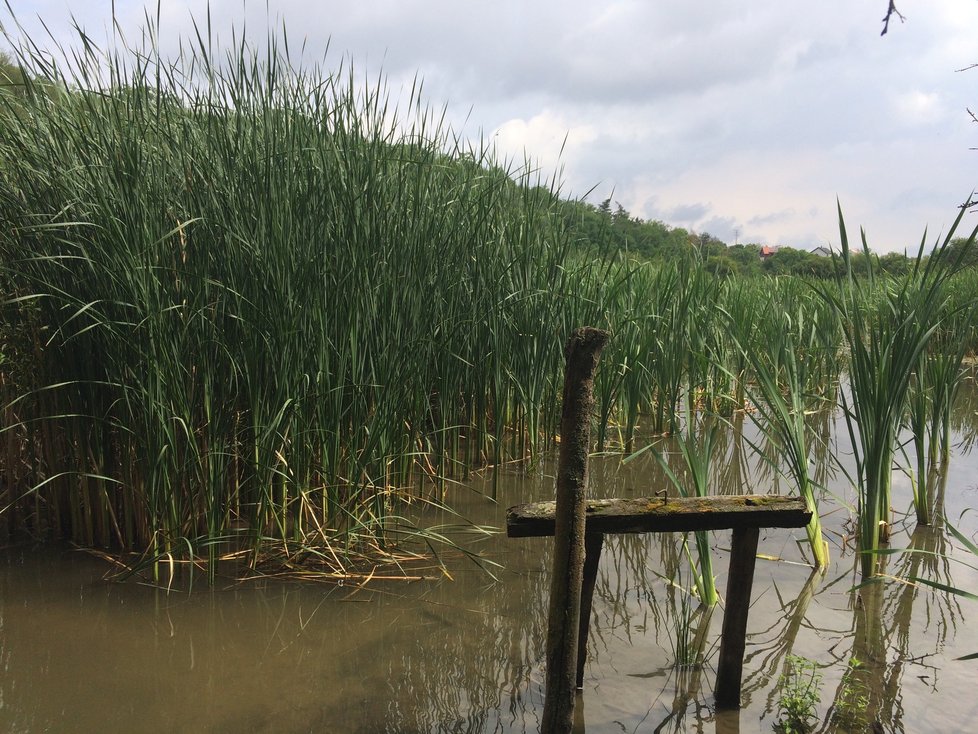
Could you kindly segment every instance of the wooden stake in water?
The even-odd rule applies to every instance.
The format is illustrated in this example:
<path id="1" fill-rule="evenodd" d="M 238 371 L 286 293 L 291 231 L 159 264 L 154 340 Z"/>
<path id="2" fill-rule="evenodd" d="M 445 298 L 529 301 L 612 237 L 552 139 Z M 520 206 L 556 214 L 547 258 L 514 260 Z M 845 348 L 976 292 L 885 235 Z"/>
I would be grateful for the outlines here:
<path id="1" fill-rule="evenodd" d="M 582 583 L 585 551 L 586 488 L 591 416 L 594 407 L 593 380 L 598 358 L 609 337 L 606 331 L 585 327 L 574 330 L 565 347 L 566 363 L 560 436 L 561 440 L 556 483 L 556 500 L 554 561 L 548 623 L 545 704 L 541 731 L 547 734 L 557 734 L 572 731 L 577 676 L 578 648 Z"/>

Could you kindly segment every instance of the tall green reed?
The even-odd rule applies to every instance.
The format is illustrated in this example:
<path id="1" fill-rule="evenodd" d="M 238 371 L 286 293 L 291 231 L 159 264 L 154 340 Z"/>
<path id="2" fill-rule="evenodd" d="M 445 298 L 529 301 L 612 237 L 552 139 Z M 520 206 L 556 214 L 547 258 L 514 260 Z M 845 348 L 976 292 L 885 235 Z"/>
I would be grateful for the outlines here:
<path id="1" fill-rule="evenodd" d="M 806 412 L 822 408 L 817 397 L 813 398 L 810 388 L 810 376 L 823 348 L 822 327 L 814 317 L 814 313 L 800 305 L 792 309 L 790 302 L 783 302 L 776 308 L 772 298 L 764 310 L 768 317 L 765 332 L 768 336 L 766 350 L 756 350 L 749 346 L 740 346 L 751 368 L 752 382 L 746 389 L 755 410 L 755 421 L 761 431 L 775 442 L 778 455 L 813 516 L 805 529 L 817 569 L 825 569 L 828 565 L 828 546 L 822 535 L 817 498 L 809 467 L 811 432 L 806 422 Z"/>
<path id="2" fill-rule="evenodd" d="M 946 287 L 956 264 L 949 259 L 947 247 L 963 214 L 959 216 L 949 232 L 928 257 L 924 257 L 925 235 L 909 273 L 905 277 L 893 278 L 876 273 L 864 232 L 862 238 L 863 253 L 870 265 L 867 280 L 856 280 L 847 233 L 840 206 L 839 217 L 842 252 L 836 290 L 822 289 L 822 296 L 838 313 L 848 354 L 849 391 L 841 391 L 841 401 L 855 456 L 857 489 L 859 497 L 859 542 L 863 577 L 873 576 L 875 569 L 875 551 L 888 536 L 893 460 L 898 431 L 904 414 L 911 377 L 940 324 L 947 299 Z M 879 303 L 873 308 L 868 307 L 866 292 L 878 295 Z"/>
<path id="3" fill-rule="evenodd" d="M 398 506 L 433 481 L 439 499 L 463 463 L 537 456 L 557 420 L 545 407 L 556 402 L 565 300 L 576 300 L 577 266 L 567 263 L 568 239 L 554 208 L 557 192 L 528 165 L 502 164 L 488 144 L 463 140 L 421 97 L 420 82 L 401 100 L 392 99 L 382 80 L 367 84 L 349 68 L 332 72 L 292 64 L 283 37 L 255 50 L 243 42 L 220 55 L 203 33 L 172 61 L 160 56 L 151 27 L 142 48 L 115 38 L 104 51 L 80 33 L 78 50 L 42 51 L 24 39 L 20 60 L 45 82 L 1 110 L 5 134 L 0 142 L 0 210 L 6 225 L 0 235 L 8 318 L 33 318 L 36 368 L 18 404 L 31 407 L 21 425 L 37 427 L 41 459 L 18 491 L 38 499 L 30 520 L 86 543 L 141 549 L 153 560 L 191 548 L 215 560 L 224 542 L 245 538 L 255 561 L 271 546 L 288 556 L 312 542 L 348 553 L 397 538 Z"/>

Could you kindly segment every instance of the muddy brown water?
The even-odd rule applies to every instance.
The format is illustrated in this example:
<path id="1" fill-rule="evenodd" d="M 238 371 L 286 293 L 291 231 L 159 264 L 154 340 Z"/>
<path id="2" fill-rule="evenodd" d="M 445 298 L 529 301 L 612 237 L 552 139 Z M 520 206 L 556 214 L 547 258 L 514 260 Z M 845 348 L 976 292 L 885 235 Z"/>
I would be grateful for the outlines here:
<path id="1" fill-rule="evenodd" d="M 366 588 L 285 583 L 196 585 L 192 593 L 105 581 L 106 564 L 78 551 L 17 546 L 0 554 L 0 732 L 536 732 L 540 727 L 550 539 L 508 540 L 501 534 L 467 544 L 500 566 L 494 580 L 467 561 L 449 554 L 450 579 L 376 584 Z M 978 562 L 948 531 L 944 518 L 972 539 L 978 528 L 978 463 L 975 395 L 970 392 L 957 416 L 954 456 L 933 498 L 945 511 L 932 528 L 915 527 L 908 477 L 894 473 L 895 532 L 890 547 L 921 550 L 884 557 L 886 580 L 858 594 L 851 589 L 859 581 L 853 545 L 852 493 L 844 476 L 816 462 L 828 489 L 821 506 L 833 564 L 823 577 L 808 569 L 803 530 L 762 530 L 748 631 L 742 710 L 717 713 L 712 694 L 722 613 L 718 609 L 703 630 L 699 664 L 677 665 L 678 630 L 704 627 L 688 602 L 689 568 L 677 535 L 612 536 L 606 541 L 597 584 L 584 692 L 578 703 L 579 732 L 770 732 L 778 720 L 779 682 L 789 654 L 813 660 L 821 676 L 815 730 L 908 732 L 968 732 L 978 725 L 978 662 L 955 659 L 978 650 L 978 602 L 906 583 L 909 576 L 919 576 L 978 592 Z M 552 497 L 554 467 L 546 462 L 530 477 L 514 470 L 501 478 L 498 503 L 491 503 L 492 477 L 480 476 L 453 492 L 453 506 L 474 522 L 503 528 L 506 505 Z M 788 490 L 732 431 L 713 470 L 717 493 Z M 597 496 L 644 496 L 664 486 L 661 472 L 650 458 L 622 466 L 617 456 L 592 459 L 592 492 Z M 713 533 L 714 565 L 722 595 L 726 579 L 728 532 Z M 844 457 L 849 452 L 841 423 L 829 417 L 823 426 L 830 451 Z M 452 522 L 448 515 L 427 521 Z"/>

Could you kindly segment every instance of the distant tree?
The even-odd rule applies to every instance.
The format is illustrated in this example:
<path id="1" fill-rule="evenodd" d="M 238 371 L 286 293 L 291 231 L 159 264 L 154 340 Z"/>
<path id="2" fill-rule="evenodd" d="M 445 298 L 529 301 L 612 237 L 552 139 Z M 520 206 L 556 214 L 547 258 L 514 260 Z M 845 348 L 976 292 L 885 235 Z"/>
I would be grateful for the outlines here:
<path id="1" fill-rule="evenodd" d="M 652 260 L 674 260 L 688 255 L 693 249 L 690 245 L 688 232 L 681 228 L 673 228 L 659 220 L 644 220 L 633 216 L 619 203 L 607 198 L 596 206 L 580 201 L 562 201 L 559 206 L 565 223 L 571 234 L 572 240 L 579 245 L 601 253 L 609 254 L 624 251 L 630 254 Z"/>
<path id="2" fill-rule="evenodd" d="M 746 274 L 758 274 L 762 272 L 761 245 L 748 243 L 749 244 L 737 244 L 728 248 L 726 253 L 738 266 L 739 272 Z"/>
<path id="3" fill-rule="evenodd" d="M 737 261 L 726 254 L 714 255 L 707 258 L 704 263 L 704 269 L 708 272 L 719 277 L 726 277 L 740 274 L 741 270 L 740 266 Z"/>
<path id="4" fill-rule="evenodd" d="M 965 238 L 954 238 L 948 245 L 948 252 L 949 262 L 956 262 L 960 257 L 960 264 L 964 267 L 973 267 L 978 266 L 978 248 L 973 245 L 969 244 L 969 240 Z"/>
<path id="5" fill-rule="evenodd" d="M 702 233 L 692 237 L 691 242 L 697 249 L 700 256 L 705 261 L 710 257 L 725 254 L 727 247 L 725 243 L 708 233 Z"/>
<path id="6" fill-rule="evenodd" d="M 885 272 L 894 275 L 904 275 L 910 270 L 910 261 L 904 254 L 897 252 L 891 252 L 879 257 L 879 263 L 880 269 Z"/>
<path id="7" fill-rule="evenodd" d="M 835 273 L 835 263 L 831 257 L 823 257 L 815 255 L 809 255 L 809 257 L 805 262 L 803 275 L 810 276 L 821 279 L 829 279 L 834 277 Z"/>
<path id="8" fill-rule="evenodd" d="M 796 274 L 803 269 L 806 252 L 789 247 L 782 246 L 773 254 L 766 258 L 763 262 L 762 267 L 764 271 L 770 274 L 779 275 Z"/>
<path id="9" fill-rule="evenodd" d="M 833 259 L 819 256 L 808 251 L 787 247 L 782 247 L 763 262 L 762 268 L 765 272 L 776 275 L 791 275 L 822 278 L 831 278 L 834 273 Z"/>
<path id="10" fill-rule="evenodd" d="M 20 96 L 24 95 L 26 76 L 21 66 L 15 63 L 11 57 L 6 53 L 0 52 L 0 94 L 12 94 Z"/>

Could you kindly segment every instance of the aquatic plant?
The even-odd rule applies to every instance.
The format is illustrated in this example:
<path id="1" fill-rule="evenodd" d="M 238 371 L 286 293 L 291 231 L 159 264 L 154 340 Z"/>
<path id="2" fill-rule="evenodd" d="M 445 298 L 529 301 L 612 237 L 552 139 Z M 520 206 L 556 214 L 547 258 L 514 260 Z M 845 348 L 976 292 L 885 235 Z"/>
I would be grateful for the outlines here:
<path id="1" fill-rule="evenodd" d="M 821 674 L 812 660 L 797 655 L 787 655 L 785 669 L 779 682 L 779 719 L 773 728 L 781 734 L 805 734 L 813 730 L 817 714 L 817 707 L 820 697 Z"/>
<path id="2" fill-rule="evenodd" d="M 856 281 L 846 228 L 840 205 L 839 221 L 842 252 L 836 289 L 822 288 L 819 293 L 838 312 L 848 353 L 849 389 L 841 391 L 841 401 L 855 456 L 862 575 L 868 577 L 874 573 L 875 558 L 873 553 L 888 536 L 890 505 L 891 474 L 898 430 L 903 419 L 911 377 L 941 321 L 946 300 L 945 285 L 954 271 L 954 263 L 949 260 L 947 247 L 962 216 L 962 212 L 944 239 L 928 257 L 924 257 L 925 233 L 909 273 L 901 277 L 878 276 L 872 266 L 872 258 L 864 233 L 862 237 L 863 255 L 870 263 L 866 280 Z M 879 297 L 879 303 L 870 309 L 866 293 Z"/>
<path id="3" fill-rule="evenodd" d="M 627 457 L 626 462 L 634 459 L 648 450 L 653 454 L 673 488 L 683 497 L 709 497 L 710 469 L 720 423 L 715 417 L 696 417 L 687 404 L 683 426 L 679 433 L 671 437 L 678 449 L 679 465 L 674 470 L 669 460 L 653 443 Z M 712 567 L 712 558 L 708 531 L 696 531 L 694 535 L 697 552 L 698 564 L 694 564 L 694 584 L 701 603 L 708 607 L 714 606 L 719 599 Z"/>
<path id="4" fill-rule="evenodd" d="M 692 254 L 658 266 L 596 254 L 573 244 L 558 205 L 559 181 L 542 179 L 529 161 L 500 161 L 490 144 L 449 130 L 443 111 L 426 106 L 420 80 L 399 99 L 345 65 L 333 72 L 292 60 L 284 32 L 258 50 L 241 41 L 223 50 L 204 30 L 173 59 L 163 57 L 151 23 L 138 47 L 114 37 L 103 50 L 79 30 L 77 49 L 45 48 L 7 35 L 27 73 L 23 92 L 0 99 L 4 135 L 0 142 L 0 281 L 5 292 L 3 394 L 8 480 L 0 489 L 0 507 L 15 526 L 81 543 L 144 552 L 147 562 L 200 552 L 211 560 L 244 545 L 253 564 L 273 553 L 282 561 L 315 552 L 332 561 L 420 536 L 410 521 L 419 500 L 442 503 L 472 467 L 533 466 L 556 443 L 562 342 L 571 328 L 586 322 L 611 329 L 617 336 L 597 385 L 601 446 L 614 429 L 629 452 L 641 430 L 681 432 L 684 410 L 728 414 L 742 407 L 749 379 L 746 355 L 769 349 L 759 304 L 772 292 L 771 312 L 814 291 L 796 279 L 719 280 Z M 805 393 L 836 389 L 839 324 L 854 313 L 864 326 L 847 327 L 849 352 L 855 355 L 877 313 L 889 313 L 944 272 L 936 258 L 920 259 L 902 296 L 892 280 L 864 289 L 841 277 L 821 301 L 804 301 L 827 346 L 805 354 Z M 862 386 L 848 413 L 865 422 L 867 441 L 875 441 Z M 864 469 L 888 463 L 869 449 L 860 451 Z M 881 309 L 858 297 L 861 290 L 881 293 Z M 692 455 L 709 447 L 686 435 Z"/>
<path id="5" fill-rule="evenodd" d="M 974 320 L 975 306 L 971 304 L 946 308 L 946 312 L 928 350 L 922 354 L 914 371 L 908 396 L 905 424 L 911 433 L 914 449 L 914 471 L 910 475 L 917 519 L 920 524 L 931 524 L 930 496 L 932 479 L 938 464 L 946 465 L 950 455 L 951 410 L 967 371 L 963 365 L 970 346 Z"/>
<path id="6" fill-rule="evenodd" d="M 863 664 L 854 654 L 849 661 L 840 681 L 836 697 L 831 709 L 831 720 L 836 726 L 843 727 L 847 730 L 863 730 L 867 727 L 866 713 L 870 700 L 865 683 L 858 678 L 858 673 Z"/>
<path id="7" fill-rule="evenodd" d="M 713 607 L 699 603 L 694 606 L 690 590 L 684 588 L 684 579 L 680 563 L 685 561 L 673 565 L 671 575 L 663 577 L 667 587 L 667 608 L 671 626 L 668 638 L 671 645 L 675 667 L 682 669 L 696 668 L 702 665 L 708 636 Z M 682 555 L 691 562 L 687 534 L 683 534 L 681 541 Z"/>
<path id="8" fill-rule="evenodd" d="M 738 344 L 751 368 L 753 381 L 746 390 L 756 411 L 755 420 L 760 429 L 774 444 L 778 458 L 783 462 L 812 515 L 806 531 L 816 568 L 823 569 L 828 565 L 828 546 L 822 536 L 817 498 L 809 469 L 809 455 L 810 431 L 805 420 L 806 413 L 820 400 L 808 392 L 812 362 L 818 359 L 822 350 L 820 325 L 812 312 L 801 306 L 792 309 L 789 302 L 776 309 L 772 299 L 764 310 L 769 316 L 766 350 L 758 350 L 747 344 Z M 770 460 L 767 453 L 758 450 L 764 458 Z"/>

